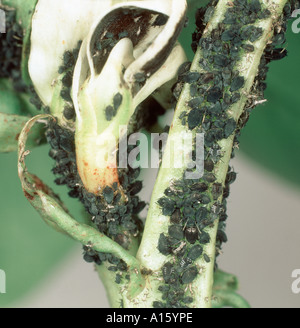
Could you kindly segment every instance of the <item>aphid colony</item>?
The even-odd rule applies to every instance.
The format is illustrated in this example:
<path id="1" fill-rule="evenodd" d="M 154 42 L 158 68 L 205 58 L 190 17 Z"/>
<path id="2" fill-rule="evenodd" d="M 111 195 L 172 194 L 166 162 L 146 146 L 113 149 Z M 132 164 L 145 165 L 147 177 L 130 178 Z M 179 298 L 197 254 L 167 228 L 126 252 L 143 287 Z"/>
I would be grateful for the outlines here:
<path id="1" fill-rule="evenodd" d="M 267 18 L 271 12 L 263 8 L 259 0 L 235 0 L 228 9 L 223 21 L 219 25 L 209 36 L 202 38 L 202 32 L 213 14 L 217 1 L 213 0 L 207 7 L 198 10 L 196 16 L 197 29 L 193 35 L 192 47 L 195 52 L 200 45 L 203 54 L 200 63 L 203 73 L 190 72 L 191 63 L 186 63 L 179 69 L 179 80 L 173 89 L 174 98 L 178 99 L 184 84 L 189 83 L 191 99 L 188 103 L 189 110 L 181 114 L 182 124 L 192 130 L 205 133 L 205 172 L 201 180 L 188 180 L 172 181 L 170 187 L 165 190 L 165 196 L 158 201 L 163 214 L 170 217 L 170 224 L 167 232 L 160 235 L 157 247 L 161 253 L 169 257 L 160 271 L 164 282 L 158 288 L 162 295 L 160 300 L 153 303 L 153 307 L 186 307 L 194 300 L 186 287 L 201 273 L 196 261 L 202 258 L 206 262 L 212 261 L 203 248 L 211 241 L 206 229 L 219 218 L 217 237 L 216 256 L 227 238 L 225 233 L 226 209 L 226 199 L 229 195 L 229 186 L 236 180 L 236 174 L 229 166 L 224 186 L 217 182 L 214 172 L 214 166 L 223 158 L 218 141 L 235 133 L 234 142 L 238 146 L 238 138 L 241 129 L 249 119 L 250 111 L 262 97 L 266 86 L 264 82 L 268 69 L 266 65 L 272 60 L 283 58 L 287 53 L 281 46 L 285 42 L 286 20 L 290 18 L 292 12 L 299 7 L 299 1 L 292 0 L 285 6 L 282 20 L 275 28 L 273 42 L 268 45 L 262 58 L 260 68 L 251 92 L 255 100 L 249 100 L 243 113 L 237 122 L 228 117 L 227 110 L 241 98 L 240 91 L 246 81 L 234 67 L 243 54 L 250 53 L 255 50 L 252 43 L 262 35 L 262 30 L 252 25 L 256 20 Z M 55 161 L 54 174 L 58 176 L 55 182 L 59 185 L 66 185 L 70 188 L 69 196 L 80 200 L 90 215 L 92 224 L 125 248 L 128 248 L 131 239 L 139 237 L 143 227 L 138 215 L 145 205 L 137 195 L 142 187 L 142 182 L 138 181 L 139 169 L 119 169 L 119 180 L 127 200 L 123 203 L 118 185 L 106 186 L 99 196 L 89 193 L 84 189 L 77 171 L 73 131 L 60 127 L 55 121 L 50 121 L 45 135 L 51 147 L 49 154 Z M 0 57 L 4 59 L 0 68 L 0 78 L 11 78 L 16 90 L 29 92 L 21 78 L 20 68 L 23 33 L 21 26 L 16 23 L 15 11 L 7 11 L 6 16 L 6 34 L 1 35 Z M 70 92 L 73 71 L 80 45 L 76 49 L 65 52 L 59 72 L 62 76 L 63 88 L 60 95 L 66 102 L 63 114 L 66 120 L 76 120 Z M 95 252 L 89 244 L 83 247 L 85 261 L 100 265 L 105 262 L 109 270 L 116 274 L 115 279 L 116 283 L 121 283 L 123 278 L 128 279 L 126 263 L 110 254 Z M 153 124 L 157 116 L 163 112 L 160 106 L 151 99 L 144 102 L 130 122 L 132 132 Z M 94 55 L 103 52 L 108 53 L 116 41 L 128 36 L 130 29 L 105 33 L 95 44 Z M 112 106 L 105 110 L 106 120 L 111 120 L 116 114 L 122 102 L 122 96 L 116 92 Z M 132 16 L 123 10 L 120 14 L 120 21 L 126 19 L 129 25 L 140 16 L 138 11 Z M 161 26 L 166 23 L 167 17 L 163 15 L 158 15 L 152 25 Z M 48 112 L 37 96 L 31 99 L 38 109 Z M 145 82 L 145 76 L 135 76 L 141 84 Z M 140 17 L 147 21 L 150 17 Z M 147 33 L 142 30 L 138 33 Z"/>
<path id="2" fill-rule="evenodd" d="M 146 36 L 150 29 L 162 26 L 166 24 L 168 20 L 168 16 L 149 10 L 143 10 L 133 7 L 128 8 L 117 8 L 103 18 L 95 30 L 91 43 L 90 49 L 94 64 L 95 71 L 99 74 L 111 51 L 120 40 L 124 38 L 128 38 L 132 41 L 133 47 L 136 47 L 139 42 Z M 145 78 L 141 73 L 141 77 L 135 76 L 137 82 L 144 84 Z"/>
<path id="3" fill-rule="evenodd" d="M 59 177 L 54 181 L 59 185 L 67 185 L 70 189 L 69 196 L 73 198 L 78 198 L 83 204 L 88 213 L 91 215 L 91 223 L 101 232 L 105 234 L 127 249 L 133 237 L 138 237 L 142 229 L 142 223 L 137 216 L 146 204 L 140 201 L 136 194 L 142 189 L 142 182 L 137 180 L 140 170 L 128 168 L 119 170 L 119 179 L 127 199 L 125 204 L 121 199 L 121 193 L 116 182 L 112 187 L 106 186 L 102 191 L 101 195 L 97 196 L 86 191 L 79 177 L 76 165 L 76 159 L 74 141 L 74 134 L 67 129 L 63 129 L 55 122 L 49 122 L 48 128 L 46 134 L 48 142 L 52 148 L 49 154 L 56 162 L 52 172 Z M 111 258 L 99 253 L 97 253 L 88 248 L 84 248 L 84 258 L 90 262 L 92 260 L 100 265 L 106 258 Z"/>
<path id="4" fill-rule="evenodd" d="M 6 33 L 0 34 L 0 56 L 1 60 L 0 71 L 0 78 L 11 78 L 14 87 L 16 91 L 22 92 L 26 91 L 26 86 L 23 81 L 21 75 L 21 61 L 22 55 L 23 33 L 22 27 L 18 23 L 16 20 L 16 10 L 4 10 L 6 17 Z"/>
<path id="5" fill-rule="evenodd" d="M 204 134 L 205 155 L 204 174 L 200 181 L 184 179 L 172 182 L 170 188 L 165 190 L 165 196 L 158 200 L 163 215 L 170 216 L 170 224 L 167 232 L 160 235 L 157 248 L 163 255 L 170 256 L 162 268 L 162 276 L 166 285 L 158 287 L 162 294 L 162 299 L 153 303 L 154 307 L 183 307 L 194 301 L 186 286 L 195 280 L 200 270 L 195 261 L 202 258 L 206 262 L 212 261 L 204 251 L 205 245 L 211 241 L 206 229 L 219 219 L 216 243 L 216 256 L 218 255 L 223 243 L 228 240 L 224 230 L 227 217 L 226 212 L 226 199 L 229 195 L 229 186 L 236 180 L 236 174 L 229 165 L 224 185 L 217 182 L 214 173 L 214 166 L 223 158 L 218 141 L 229 137 L 235 132 L 232 158 L 238 143 L 238 138 L 241 129 L 247 122 L 250 112 L 248 103 L 243 113 L 237 122 L 228 115 L 228 109 L 241 98 L 241 90 L 246 82 L 235 67 L 243 55 L 255 50 L 253 43 L 262 36 L 263 30 L 253 25 L 259 20 L 269 18 L 270 10 L 263 8 L 259 0 L 235 0 L 228 8 L 223 21 L 207 37 L 201 37 L 206 24 L 212 15 L 217 2 L 213 1 L 206 9 L 201 8 L 197 11 L 196 18 L 197 29 L 193 36 L 192 48 L 195 52 L 199 45 L 202 55 L 200 61 L 201 73 L 190 70 L 191 63 L 184 63 L 178 71 L 179 79 L 173 90 L 174 97 L 178 99 L 184 84 L 189 84 L 191 98 L 187 104 L 189 109 L 180 115 L 181 123 L 189 129 Z M 274 41 L 266 49 L 253 90 L 260 100 L 266 85 L 262 82 L 266 76 L 268 59 L 277 59 L 284 57 L 286 53 L 283 49 L 274 49 L 274 46 L 281 45 L 285 40 L 284 36 L 285 28 L 277 33 L 275 29 Z"/>
<path id="6" fill-rule="evenodd" d="M 75 120 L 75 111 L 71 97 L 71 91 L 73 74 L 76 61 L 78 57 L 79 51 L 82 41 L 79 41 L 76 48 L 71 51 L 66 51 L 63 56 L 63 65 L 60 66 L 58 73 L 62 75 L 62 89 L 60 95 L 65 101 L 65 106 L 63 112 L 64 118 L 68 121 Z"/>
<path id="7" fill-rule="evenodd" d="M 16 11 L 10 9 L 8 10 L 4 7 L 0 9 L 5 11 L 6 19 L 5 24 L 6 29 L 6 33 L 1 34 L 0 41 L 0 56 L 1 60 L 0 71 L 0 78 L 8 78 L 12 81 L 12 85 L 14 89 L 18 92 L 22 92 L 27 93 L 31 96 L 30 101 L 38 110 L 44 109 L 43 110 L 47 111 L 47 108 L 43 106 L 42 102 L 37 95 L 33 87 L 26 85 L 22 78 L 21 65 L 23 52 L 27 55 L 26 51 L 29 49 L 22 50 L 24 46 L 23 41 L 24 33 L 21 25 L 17 22 L 16 17 Z"/>
<path id="8" fill-rule="evenodd" d="M 91 224 L 97 228 L 98 230 L 111 238 L 127 250 L 131 242 L 132 238 L 140 238 L 140 234 L 143 228 L 143 223 L 137 216 L 145 207 L 145 202 L 141 201 L 137 195 L 142 188 L 142 182 L 137 180 L 140 172 L 140 168 L 132 169 L 131 167 L 118 170 L 119 180 L 123 195 L 126 200 L 122 199 L 120 187 L 116 183 L 111 186 L 106 186 L 98 196 L 86 191 L 77 172 L 74 138 L 74 133 L 67 129 L 60 127 L 55 121 L 50 121 L 46 133 L 47 140 L 51 147 L 49 154 L 56 162 L 53 173 L 58 176 L 55 182 L 59 185 L 67 185 L 70 190 L 69 196 L 80 200 L 91 217 Z M 59 68 L 59 74 L 63 75 L 62 80 L 63 88 L 61 92 L 61 96 L 65 101 L 66 105 L 63 112 L 64 117 L 68 120 L 76 120 L 70 93 L 72 82 L 72 76 L 80 44 L 79 42 L 77 49 L 65 52 L 62 59 L 62 64 Z M 148 127 L 155 123 L 157 116 L 163 114 L 165 110 L 152 98 L 146 100 L 138 107 L 129 124 L 128 131 L 136 131 L 144 127 Z M 106 254 L 93 251 L 90 247 L 84 246 L 84 259 L 88 262 L 94 262 L 100 266 L 102 263 L 113 264 L 107 268 L 116 274 L 116 283 L 122 283 L 122 277 L 130 277 L 125 274 L 127 269 L 123 261 L 114 257 L 110 254 Z M 108 122 L 116 115 L 123 100 L 121 93 L 115 93 L 112 104 L 105 109 L 105 115 Z M 125 37 L 125 33 L 120 32 L 121 36 Z M 132 150 L 129 145 L 128 152 Z M 106 37 L 112 37 L 112 35 L 106 35 Z"/>

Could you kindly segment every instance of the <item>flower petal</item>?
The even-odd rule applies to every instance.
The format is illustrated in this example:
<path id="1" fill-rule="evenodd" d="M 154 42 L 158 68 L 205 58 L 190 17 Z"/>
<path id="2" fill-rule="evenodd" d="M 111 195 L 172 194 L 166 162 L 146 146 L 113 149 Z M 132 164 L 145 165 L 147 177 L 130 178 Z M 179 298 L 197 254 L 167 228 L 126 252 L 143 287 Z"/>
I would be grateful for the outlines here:
<path id="1" fill-rule="evenodd" d="M 69 0 L 39 0 L 32 19 L 31 50 L 29 61 L 29 73 L 33 83 L 39 96 L 46 106 L 51 103 L 53 91 L 52 85 L 58 75 L 58 69 L 63 63 L 63 56 L 64 52 L 76 48 L 79 40 L 83 40 L 88 34 L 91 26 L 98 18 L 100 13 L 111 7 L 112 0 L 103 0 L 99 1 L 91 0 L 72 0 L 71 4 Z"/>

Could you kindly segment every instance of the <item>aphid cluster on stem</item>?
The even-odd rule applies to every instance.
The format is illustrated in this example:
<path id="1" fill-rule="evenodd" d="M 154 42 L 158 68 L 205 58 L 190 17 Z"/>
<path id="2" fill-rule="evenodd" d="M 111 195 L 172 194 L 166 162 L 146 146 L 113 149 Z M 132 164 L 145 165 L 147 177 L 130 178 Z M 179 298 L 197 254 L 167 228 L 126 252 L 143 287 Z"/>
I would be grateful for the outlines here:
<path id="1" fill-rule="evenodd" d="M 124 282 L 124 278 L 129 281 L 130 277 L 127 273 L 128 269 L 128 268 L 125 262 L 117 257 L 113 256 L 112 254 L 106 253 L 101 253 L 94 251 L 91 247 L 91 245 L 86 245 L 84 246 L 83 247 L 83 257 L 86 262 L 91 263 L 96 263 L 97 265 L 101 265 L 105 263 L 106 263 L 107 268 L 112 274 L 115 273 L 115 282 L 118 284 Z"/>
<path id="2" fill-rule="evenodd" d="M 74 121 L 76 117 L 75 115 L 75 111 L 72 100 L 71 95 L 71 90 L 73 78 L 73 74 L 75 66 L 78 57 L 80 46 L 81 48 L 82 41 L 79 41 L 76 48 L 71 51 L 69 50 L 64 53 L 62 60 L 63 64 L 59 68 L 58 73 L 61 74 L 62 87 L 60 95 L 65 102 L 63 113 L 63 117 L 68 121 Z"/>
<path id="3" fill-rule="evenodd" d="M 214 7 L 218 1 L 211 2 L 206 8 L 199 9 L 196 14 L 196 22 L 197 28 L 194 34 L 192 47 L 195 52 L 200 48 L 201 54 L 199 64 L 201 70 L 191 71 L 191 62 L 183 63 L 178 72 L 178 82 L 173 88 L 174 97 L 178 100 L 184 84 L 189 84 L 190 98 L 186 105 L 187 109 L 180 116 L 181 123 L 189 129 L 204 134 L 205 159 L 204 166 L 204 174 L 199 181 L 188 180 L 172 181 L 170 187 L 165 192 L 165 196 L 158 200 L 163 215 L 170 217 L 170 224 L 167 232 L 160 235 L 157 247 L 160 252 L 173 260 L 168 260 L 162 268 L 162 275 L 166 285 L 159 288 L 162 293 L 162 301 L 155 302 L 154 306 L 163 307 L 171 307 L 184 306 L 183 298 L 187 296 L 193 301 L 192 295 L 188 295 L 181 291 L 187 290 L 184 285 L 192 283 L 200 273 L 196 262 L 202 258 L 207 264 L 213 260 L 204 252 L 205 244 L 210 243 L 210 235 L 205 231 L 218 219 L 218 228 L 216 238 L 216 257 L 219 253 L 223 243 L 227 241 L 225 230 L 227 217 L 226 210 L 230 187 L 237 177 L 230 165 L 224 183 L 217 182 L 214 169 L 223 156 L 219 143 L 222 139 L 233 138 L 233 147 L 238 149 L 238 137 L 242 128 L 248 121 L 250 112 L 246 107 L 241 116 L 237 121 L 231 117 L 230 109 L 232 105 L 239 101 L 243 95 L 242 90 L 245 84 L 245 79 L 237 68 L 242 57 L 256 50 L 253 43 L 262 37 L 264 31 L 254 23 L 266 19 L 272 14 L 259 0 L 238 0 L 229 3 L 223 21 L 210 33 L 202 35 L 206 25 L 214 13 Z M 280 27 L 274 36 L 273 43 L 266 48 L 255 84 L 257 94 L 264 91 L 265 87 L 264 81 L 267 70 L 265 65 L 269 59 L 279 59 L 285 56 L 286 52 L 281 48 L 274 48 L 282 45 L 285 40 L 284 36 L 285 28 Z"/>
<path id="4" fill-rule="evenodd" d="M 119 169 L 119 178 L 123 194 L 125 195 L 126 201 L 122 200 L 121 191 L 117 183 L 110 186 L 106 186 L 98 196 L 94 194 L 87 192 L 83 186 L 77 170 L 74 139 L 74 133 L 68 129 L 60 127 L 56 122 L 51 120 L 48 124 L 46 134 L 47 140 L 51 147 L 49 154 L 55 161 L 55 166 L 52 171 L 57 176 L 55 183 L 59 185 L 67 185 L 70 190 L 68 195 L 73 198 L 78 198 L 84 206 L 87 212 L 91 217 L 91 224 L 101 232 L 113 239 L 116 242 L 126 249 L 129 247 L 132 238 L 139 238 L 143 225 L 137 215 L 142 211 L 146 204 L 140 200 L 137 195 L 142 188 L 142 182 L 137 179 L 140 172 L 140 168 L 134 169 L 130 168 L 124 169 Z M 94 251 L 90 248 L 84 248 L 84 259 L 90 262 L 92 261 L 99 265 L 111 258 L 111 254 L 104 254 Z M 109 270 L 116 272 L 116 282 L 121 282 L 124 275 L 122 270 L 110 268 Z"/>

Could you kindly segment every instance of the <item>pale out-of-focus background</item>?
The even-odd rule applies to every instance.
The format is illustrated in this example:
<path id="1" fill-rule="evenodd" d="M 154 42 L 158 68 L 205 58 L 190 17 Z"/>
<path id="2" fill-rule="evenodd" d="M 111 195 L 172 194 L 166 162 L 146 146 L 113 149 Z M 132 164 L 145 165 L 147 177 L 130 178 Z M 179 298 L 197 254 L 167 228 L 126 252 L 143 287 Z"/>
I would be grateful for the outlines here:
<path id="1" fill-rule="evenodd" d="M 263 169 L 250 162 L 247 158 L 238 153 L 237 159 L 232 162 L 234 168 L 238 173 L 237 181 L 232 185 L 231 192 L 228 202 L 228 214 L 227 229 L 228 241 L 223 248 L 224 254 L 219 257 L 219 267 L 228 272 L 236 274 L 239 278 L 240 284 L 240 292 L 250 303 L 252 307 L 300 307 L 300 294 L 293 294 L 291 287 L 294 278 L 290 277 L 294 269 L 300 269 L 300 204 L 299 200 L 300 192 Z M 92 265 L 84 262 L 81 256 L 81 247 L 77 246 L 49 276 L 27 295 L 11 305 L 18 307 L 108 307 L 105 292 Z M 152 188 L 153 174 L 148 174 L 142 196 L 147 199 Z"/>

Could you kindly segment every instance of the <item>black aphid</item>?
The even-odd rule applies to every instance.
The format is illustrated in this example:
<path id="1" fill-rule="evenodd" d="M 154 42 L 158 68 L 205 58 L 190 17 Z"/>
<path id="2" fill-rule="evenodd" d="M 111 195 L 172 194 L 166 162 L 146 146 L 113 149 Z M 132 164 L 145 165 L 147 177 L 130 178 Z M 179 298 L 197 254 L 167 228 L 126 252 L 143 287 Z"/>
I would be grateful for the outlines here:
<path id="1" fill-rule="evenodd" d="M 230 61 L 230 60 L 227 56 L 220 54 L 214 56 L 214 64 L 221 67 L 225 67 L 229 65 Z"/>
<path id="2" fill-rule="evenodd" d="M 203 182 L 197 182 L 190 186 L 190 189 L 193 191 L 203 192 L 207 190 L 208 188 L 207 184 L 206 184 Z"/>
<path id="3" fill-rule="evenodd" d="M 203 254 L 203 259 L 204 257 L 205 262 L 210 263 L 211 260 L 210 259 L 208 255 L 207 254 Z"/>
<path id="4" fill-rule="evenodd" d="M 214 162 L 210 159 L 208 159 L 204 161 L 204 169 L 209 172 L 212 172 L 214 168 Z"/>
<path id="5" fill-rule="evenodd" d="M 190 206 L 185 206 L 183 209 L 183 213 L 186 218 L 192 217 L 195 213 L 195 210 Z"/>
<path id="6" fill-rule="evenodd" d="M 255 49 L 253 45 L 249 44 L 243 44 L 242 47 L 245 51 L 249 53 L 254 51 Z"/>
<path id="7" fill-rule="evenodd" d="M 276 48 L 278 49 L 274 49 L 265 52 L 265 57 L 267 60 L 268 61 L 274 60 L 278 60 L 282 59 L 287 56 L 287 50 L 282 48 Z"/>
<path id="8" fill-rule="evenodd" d="M 210 237 L 208 233 L 206 232 L 202 232 L 199 237 L 199 242 L 202 244 L 206 244 L 210 242 Z"/>
<path id="9" fill-rule="evenodd" d="M 196 219 L 202 221 L 200 220 L 206 219 L 209 213 L 210 212 L 206 209 L 208 208 L 202 207 L 201 207 L 197 210 L 196 215 Z"/>
<path id="10" fill-rule="evenodd" d="M 237 125 L 234 119 L 232 118 L 230 119 L 226 122 L 226 124 L 224 130 L 224 137 L 227 138 L 235 131 Z"/>
<path id="11" fill-rule="evenodd" d="M 222 106 L 220 102 L 218 101 L 214 104 L 212 104 L 209 108 L 208 106 L 208 111 L 211 115 L 215 116 L 213 115 L 217 115 L 221 114 L 222 110 Z"/>
<path id="12" fill-rule="evenodd" d="M 182 80 L 187 83 L 193 83 L 199 80 L 199 79 L 201 75 L 200 73 L 196 72 L 189 72 L 187 73 L 182 76 Z"/>
<path id="13" fill-rule="evenodd" d="M 235 77 L 232 81 L 230 91 L 233 92 L 238 90 L 244 86 L 245 80 L 243 76 L 239 76 Z"/>
<path id="14" fill-rule="evenodd" d="M 222 243 L 226 243 L 228 239 L 227 240 L 227 236 L 226 233 L 222 230 L 218 230 L 217 235 L 217 240 L 218 240 Z"/>
<path id="15" fill-rule="evenodd" d="M 117 111 L 119 108 L 122 102 L 123 98 L 123 96 L 119 93 L 118 93 L 114 96 L 113 101 L 113 106 L 115 111 Z"/>
<path id="16" fill-rule="evenodd" d="M 93 216 L 97 216 L 99 214 L 99 210 L 95 203 L 91 203 L 90 207 L 89 208 L 89 213 Z"/>
<path id="17" fill-rule="evenodd" d="M 62 89 L 60 93 L 60 96 L 66 101 L 72 102 L 71 95 L 70 96 L 70 91 L 67 89 Z"/>
<path id="18" fill-rule="evenodd" d="M 190 87 L 190 94 L 193 99 L 197 94 L 198 90 L 198 86 L 195 82 L 194 84 L 191 84 Z"/>
<path id="19" fill-rule="evenodd" d="M 204 180 L 210 183 L 211 183 L 215 182 L 216 178 L 214 174 L 210 172 L 205 172 L 202 178 Z"/>
<path id="20" fill-rule="evenodd" d="M 70 88 L 72 85 L 72 74 L 71 72 L 67 72 L 63 78 L 62 79 L 62 83 L 65 87 Z"/>
<path id="21" fill-rule="evenodd" d="M 171 216 L 175 209 L 175 201 L 172 200 L 167 198 L 164 198 L 163 204 L 159 203 L 162 207 L 162 211 L 163 215 L 167 216 Z"/>
<path id="22" fill-rule="evenodd" d="M 194 261 L 199 258 L 202 254 L 203 253 L 203 249 L 202 246 L 198 245 L 194 245 L 189 251 L 187 255 L 187 256 L 190 260 Z"/>
<path id="23" fill-rule="evenodd" d="M 207 101 L 212 103 L 216 103 L 222 96 L 222 92 L 219 87 L 215 87 L 211 88 L 208 92 L 207 97 Z"/>
<path id="24" fill-rule="evenodd" d="M 239 101 L 241 97 L 240 93 L 237 92 L 233 93 L 233 94 L 231 98 L 231 103 L 233 104 Z"/>
<path id="25" fill-rule="evenodd" d="M 188 106 L 192 108 L 198 108 L 200 106 L 204 99 L 204 98 L 200 96 L 192 99 L 188 102 Z"/>
<path id="26" fill-rule="evenodd" d="M 183 75 L 190 70 L 191 66 L 192 63 L 190 62 L 183 62 L 185 63 L 181 64 L 178 70 L 178 75 L 179 79 L 182 78 Z"/>
<path id="27" fill-rule="evenodd" d="M 145 81 L 146 80 L 146 76 L 145 73 L 141 72 L 137 73 L 134 75 L 134 77 L 136 81 L 137 82 L 141 83 Z"/>
<path id="28" fill-rule="evenodd" d="M 74 118 L 75 116 L 75 111 L 73 107 L 69 106 L 65 106 L 63 112 L 63 116 L 68 120 L 70 120 Z"/>
<path id="29" fill-rule="evenodd" d="M 223 198 L 228 198 L 230 193 L 230 189 L 228 184 L 226 185 L 225 186 L 223 192 Z"/>
<path id="30" fill-rule="evenodd" d="M 196 266 L 189 267 L 191 268 L 186 269 L 182 275 L 181 280 L 183 284 L 188 284 L 192 282 L 196 277 L 198 273 L 198 270 Z"/>
<path id="31" fill-rule="evenodd" d="M 227 173 L 225 183 L 228 184 L 229 184 L 233 183 L 236 179 L 237 173 L 233 171 Z"/>
<path id="32" fill-rule="evenodd" d="M 164 264 L 162 268 L 163 277 L 166 283 L 168 283 L 170 280 L 172 272 L 173 266 L 170 262 L 168 262 Z"/>
<path id="33" fill-rule="evenodd" d="M 223 189 L 222 184 L 220 183 L 214 183 L 212 186 L 212 191 L 211 189 L 212 195 L 214 200 L 216 200 L 222 195 Z"/>
<path id="34" fill-rule="evenodd" d="M 255 27 L 255 28 L 251 34 L 249 38 L 250 41 L 253 42 L 254 42 L 260 38 L 261 38 L 262 34 L 263 36 L 263 32 L 262 28 L 259 27 Z"/>
<path id="35" fill-rule="evenodd" d="M 110 266 L 109 265 L 108 270 L 113 272 L 117 272 L 118 270 L 117 266 Z"/>
<path id="36" fill-rule="evenodd" d="M 166 24 L 168 20 L 168 16 L 161 14 L 159 14 L 152 25 L 155 26 L 162 26 Z"/>
<path id="37" fill-rule="evenodd" d="M 142 181 L 137 181 L 133 183 L 130 187 L 129 192 L 131 195 L 135 195 L 139 193 L 141 190 L 143 186 L 143 185 Z"/>
<path id="38" fill-rule="evenodd" d="M 188 127 L 190 130 L 194 130 L 193 129 L 201 124 L 203 119 L 203 114 L 201 110 L 197 108 L 196 109 L 192 109 L 188 115 Z"/>
<path id="39" fill-rule="evenodd" d="M 64 150 L 68 152 L 72 152 L 76 150 L 75 149 L 74 141 L 70 136 L 66 134 L 63 134 L 59 136 L 60 142 L 60 147 Z"/>
<path id="40" fill-rule="evenodd" d="M 210 195 L 205 194 L 201 194 L 199 198 L 200 198 L 200 202 L 205 205 L 210 203 L 211 201 L 210 197 L 208 196 Z"/>
<path id="41" fill-rule="evenodd" d="M 185 230 L 185 237 L 188 242 L 192 244 L 193 244 L 197 241 L 198 237 L 198 229 L 195 227 L 187 227 Z"/>
<path id="42" fill-rule="evenodd" d="M 66 51 L 63 56 L 63 60 L 64 64 L 66 67 L 70 68 L 74 67 L 75 63 L 75 59 L 72 52 L 70 51 Z"/>
<path id="43" fill-rule="evenodd" d="M 103 196 L 105 200 L 108 204 L 112 203 L 114 196 L 114 192 L 112 188 L 108 186 L 106 186 L 103 191 Z"/>
<path id="44" fill-rule="evenodd" d="M 120 284 L 122 280 L 122 276 L 121 275 L 117 273 L 115 278 L 115 282 L 118 284 Z"/>
<path id="45" fill-rule="evenodd" d="M 116 111 L 114 107 L 112 106 L 107 106 L 105 109 L 105 113 L 106 119 L 107 121 L 111 121 L 115 115 L 116 113 Z"/>
<path id="46" fill-rule="evenodd" d="M 168 232 L 171 237 L 177 239 L 175 240 L 180 240 L 184 238 L 184 235 L 183 230 L 181 225 L 171 225 L 170 227 L 169 225 Z"/>
<path id="47" fill-rule="evenodd" d="M 229 30 L 224 31 L 221 36 L 221 40 L 226 42 L 229 41 L 233 40 L 234 39 L 236 35 L 236 31 L 232 29 L 227 29 Z"/>
<path id="48" fill-rule="evenodd" d="M 158 249 L 163 255 L 167 255 L 171 253 L 171 250 L 169 241 L 167 237 L 162 233 L 161 233 L 159 238 L 158 245 Z"/>
<path id="49" fill-rule="evenodd" d="M 132 210 L 133 215 L 134 214 L 138 214 L 145 208 L 146 204 L 144 201 L 140 201 Z"/>
<path id="50" fill-rule="evenodd" d="M 179 224 L 181 221 L 181 214 L 179 209 L 178 209 L 176 210 L 175 210 L 171 216 L 170 221 L 171 219 L 171 222 L 175 224 Z"/>
<path id="51" fill-rule="evenodd" d="M 279 33 L 275 35 L 272 41 L 272 43 L 274 46 L 278 46 L 281 45 L 286 42 L 285 34 L 283 33 Z"/>
<path id="52" fill-rule="evenodd" d="M 170 290 L 170 286 L 168 285 L 160 285 L 158 288 L 159 291 L 164 292 L 168 292 Z"/>

